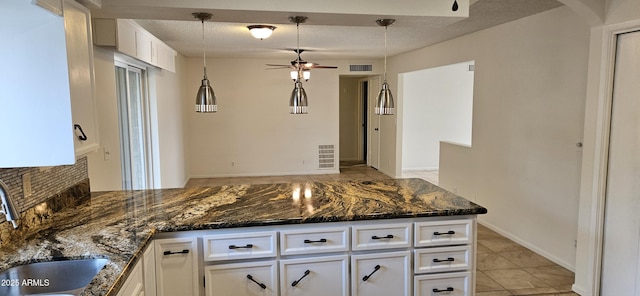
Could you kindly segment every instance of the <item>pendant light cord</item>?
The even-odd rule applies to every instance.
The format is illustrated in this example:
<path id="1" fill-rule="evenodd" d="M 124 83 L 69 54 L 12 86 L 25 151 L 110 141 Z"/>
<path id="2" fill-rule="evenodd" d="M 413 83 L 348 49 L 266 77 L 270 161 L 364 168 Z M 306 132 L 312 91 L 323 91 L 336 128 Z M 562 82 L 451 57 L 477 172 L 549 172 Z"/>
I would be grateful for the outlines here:
<path id="1" fill-rule="evenodd" d="M 385 26 L 385 36 L 384 41 L 385 39 L 385 48 L 384 65 L 384 73 L 383 82 L 386 83 L 387 81 L 387 32 L 388 26 Z"/>
<path id="2" fill-rule="evenodd" d="M 205 34 L 204 19 L 205 18 L 201 19 L 202 23 L 202 36 L 203 52 L 203 56 L 204 74 L 204 79 L 207 79 L 206 62 L 206 51 Z"/>
<path id="3" fill-rule="evenodd" d="M 300 43 L 299 24 L 301 23 L 297 22 L 296 24 L 297 36 L 297 57 L 298 55 L 296 66 L 297 64 L 297 70 L 296 68 L 297 73 L 297 77 L 296 81 L 297 83 L 300 79 L 301 71 L 301 67 L 300 62 L 301 64 L 300 49 Z"/>

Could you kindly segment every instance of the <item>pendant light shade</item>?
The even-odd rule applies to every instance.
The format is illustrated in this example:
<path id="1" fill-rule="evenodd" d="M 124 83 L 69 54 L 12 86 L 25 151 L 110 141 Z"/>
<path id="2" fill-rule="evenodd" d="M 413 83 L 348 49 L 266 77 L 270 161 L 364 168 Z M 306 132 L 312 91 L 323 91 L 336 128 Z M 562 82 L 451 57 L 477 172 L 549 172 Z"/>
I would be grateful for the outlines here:
<path id="1" fill-rule="evenodd" d="M 217 100 L 214 92 L 207 77 L 206 64 L 206 53 L 205 42 L 204 25 L 204 21 L 212 18 L 212 14 L 208 13 L 193 13 L 192 15 L 197 19 L 201 20 L 202 24 L 202 31 L 203 53 L 203 62 L 204 76 L 201 82 L 201 85 L 197 93 L 196 100 L 195 111 L 202 113 L 212 113 L 217 112 Z"/>
<path id="2" fill-rule="evenodd" d="M 382 87 L 377 97 L 377 101 L 375 110 L 375 114 L 380 115 L 394 115 L 395 106 L 393 96 L 387 82 L 387 32 L 388 26 L 394 23 L 396 21 L 393 19 L 381 19 L 376 21 L 377 24 L 385 27 L 385 43 L 384 66 L 384 71 L 383 82 Z"/>
<path id="3" fill-rule="evenodd" d="M 382 85 L 382 89 L 380 91 L 377 97 L 377 103 L 375 109 L 375 114 L 382 115 L 393 115 L 395 109 L 393 96 L 388 84 L 385 80 Z"/>
<path id="4" fill-rule="evenodd" d="M 210 113 L 217 112 L 217 101 L 213 89 L 210 85 L 209 79 L 202 79 L 202 83 L 198 91 L 196 99 L 196 112 L 206 113 Z"/>
<path id="5" fill-rule="evenodd" d="M 290 111 L 290 114 L 308 114 L 308 109 L 307 96 L 301 82 L 298 80 L 294 83 L 294 88 L 291 94 L 290 99 L 289 107 Z"/>

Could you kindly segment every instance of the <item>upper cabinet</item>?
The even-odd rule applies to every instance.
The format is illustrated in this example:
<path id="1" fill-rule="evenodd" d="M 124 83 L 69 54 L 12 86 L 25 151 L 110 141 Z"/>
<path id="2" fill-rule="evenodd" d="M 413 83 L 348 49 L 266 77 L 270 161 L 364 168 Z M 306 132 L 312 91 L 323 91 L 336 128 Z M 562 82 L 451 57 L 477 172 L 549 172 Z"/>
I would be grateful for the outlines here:
<path id="1" fill-rule="evenodd" d="M 65 0 L 63 6 L 64 22 L 66 35 L 67 55 L 69 74 L 69 86 L 70 90 L 74 136 L 74 145 L 77 158 L 81 156 L 99 149 L 98 139 L 97 114 L 94 91 L 93 47 L 91 33 L 91 17 L 88 9 L 72 0 Z"/>
<path id="2" fill-rule="evenodd" d="M 176 51 L 154 36 L 132 20 L 124 19 L 113 19 L 97 18 L 93 20 L 94 38 L 94 44 L 101 46 L 112 46 L 122 53 L 154 66 L 173 72 L 175 72 L 175 61 Z"/>
<path id="3" fill-rule="evenodd" d="M 0 146 L 0 167 L 29 167 L 62 165 L 75 163 L 76 157 L 98 148 L 96 131 L 93 89 L 93 63 L 89 11 L 73 1 L 60 1 L 50 0 L 34 3 L 22 0 L 4 0 L 0 12 L 0 36 L 4 42 L 0 50 L 3 66 L 0 70 L 0 119 L 2 123 L 2 142 Z M 81 126 L 84 136 L 78 131 L 74 133 L 74 124 Z"/>

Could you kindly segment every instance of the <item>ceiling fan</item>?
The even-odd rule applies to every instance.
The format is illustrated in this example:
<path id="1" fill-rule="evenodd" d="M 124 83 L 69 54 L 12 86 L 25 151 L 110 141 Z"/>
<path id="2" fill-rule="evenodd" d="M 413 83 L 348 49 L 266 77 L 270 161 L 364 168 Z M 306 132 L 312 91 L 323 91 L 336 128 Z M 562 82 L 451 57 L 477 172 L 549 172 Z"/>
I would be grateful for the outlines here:
<path id="1" fill-rule="evenodd" d="M 300 24 L 305 22 L 307 18 L 306 16 L 293 16 L 289 18 L 289 22 L 296 23 L 297 29 L 297 48 L 292 50 L 297 54 L 297 58 L 289 63 L 291 65 L 267 64 L 270 68 L 268 69 L 278 69 L 289 68 L 293 70 L 291 74 L 291 79 L 302 78 L 308 81 L 309 74 L 309 70 L 314 68 L 321 69 L 336 69 L 336 66 L 324 66 L 314 63 L 306 61 L 301 58 L 301 53 L 305 51 L 304 49 L 300 49 L 299 26 Z"/>

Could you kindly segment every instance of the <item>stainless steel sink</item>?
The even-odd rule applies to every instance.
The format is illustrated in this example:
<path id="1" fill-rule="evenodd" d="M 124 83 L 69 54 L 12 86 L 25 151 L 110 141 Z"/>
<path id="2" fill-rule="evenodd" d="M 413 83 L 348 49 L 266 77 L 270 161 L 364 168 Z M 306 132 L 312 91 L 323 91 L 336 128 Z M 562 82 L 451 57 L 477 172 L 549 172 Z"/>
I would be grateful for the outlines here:
<path id="1" fill-rule="evenodd" d="M 85 259 L 81 260 L 70 260 L 34 263 L 15 267 L 6 270 L 0 274 L 0 295 L 6 296 L 37 295 L 79 295 L 82 291 L 105 265 L 109 261 L 106 259 Z"/>

